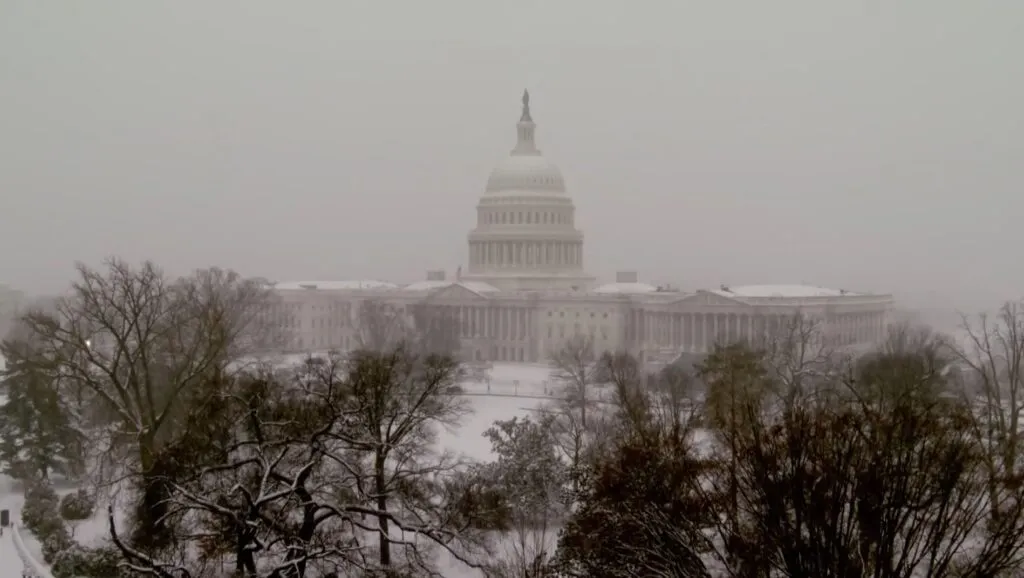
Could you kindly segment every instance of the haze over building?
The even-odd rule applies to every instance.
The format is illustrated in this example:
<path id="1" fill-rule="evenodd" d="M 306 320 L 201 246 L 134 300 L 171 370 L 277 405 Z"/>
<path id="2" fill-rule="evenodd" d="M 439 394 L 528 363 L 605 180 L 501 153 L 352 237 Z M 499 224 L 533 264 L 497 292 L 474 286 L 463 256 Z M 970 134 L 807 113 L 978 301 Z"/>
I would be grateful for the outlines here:
<path id="1" fill-rule="evenodd" d="M 451 321 L 462 343 L 464 358 L 475 361 L 540 362 L 576 335 L 590 336 L 597 350 L 626 350 L 645 360 L 708 351 L 716 341 L 750 338 L 778 329 L 798 312 L 821 323 L 825 339 L 840 347 L 875 343 L 884 337 L 893 301 L 891 294 L 816 287 L 803 284 L 760 284 L 689 291 L 643 283 L 635 272 L 619 272 L 613 282 L 599 284 L 585 270 L 584 234 L 575 227 L 575 207 L 560 169 L 543 155 L 537 143 L 537 127 L 530 110 L 529 94 L 524 92 L 514 148 L 492 171 L 477 206 L 476 224 L 468 234 L 468 268 L 457 267 L 453 279 L 444 271 L 429 271 L 425 280 L 407 285 L 371 280 L 281 282 L 274 285 L 281 300 L 274 315 L 290 331 L 289 352 L 356 348 L 360 306 L 374 300 L 411 319 L 415 307 Z"/>

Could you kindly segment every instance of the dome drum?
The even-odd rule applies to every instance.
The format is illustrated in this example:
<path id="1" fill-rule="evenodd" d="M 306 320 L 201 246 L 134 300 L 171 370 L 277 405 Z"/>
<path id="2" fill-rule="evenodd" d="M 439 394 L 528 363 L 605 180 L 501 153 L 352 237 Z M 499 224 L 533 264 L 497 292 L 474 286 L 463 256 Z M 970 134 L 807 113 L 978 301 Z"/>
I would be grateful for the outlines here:
<path id="1" fill-rule="evenodd" d="M 546 207 L 559 208 L 574 207 L 574 204 L 569 197 L 544 197 L 533 195 L 521 195 L 518 192 L 505 195 L 481 198 L 477 205 L 478 208 L 487 207 L 496 207 L 529 205 L 532 207 Z"/>
<path id="2" fill-rule="evenodd" d="M 468 242 L 485 241 L 523 241 L 574 242 L 583 243 L 585 234 L 577 230 L 525 230 L 521 228 L 508 227 L 511 230 L 498 230 L 494 228 L 476 229 L 470 232 L 468 236 Z"/>

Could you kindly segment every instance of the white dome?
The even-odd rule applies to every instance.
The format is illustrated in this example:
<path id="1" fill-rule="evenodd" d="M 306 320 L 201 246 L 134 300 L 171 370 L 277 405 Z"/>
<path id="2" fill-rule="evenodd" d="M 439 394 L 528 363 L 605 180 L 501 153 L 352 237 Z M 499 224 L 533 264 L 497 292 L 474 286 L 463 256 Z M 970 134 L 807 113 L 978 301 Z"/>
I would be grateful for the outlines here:
<path id="1" fill-rule="evenodd" d="M 563 177 L 559 168 L 540 154 L 532 155 L 522 155 L 512 154 L 497 165 L 493 170 L 487 182 L 486 193 L 519 192 L 536 192 L 564 194 L 566 189 Z"/>
<path id="2" fill-rule="evenodd" d="M 517 140 L 515 148 L 493 170 L 488 180 L 485 194 L 492 195 L 506 192 L 548 195 L 564 195 L 566 191 L 564 180 L 561 172 L 555 164 L 545 159 L 535 142 L 535 132 L 536 126 L 532 119 L 529 108 L 529 95 L 524 91 L 522 116 L 517 124 Z"/>

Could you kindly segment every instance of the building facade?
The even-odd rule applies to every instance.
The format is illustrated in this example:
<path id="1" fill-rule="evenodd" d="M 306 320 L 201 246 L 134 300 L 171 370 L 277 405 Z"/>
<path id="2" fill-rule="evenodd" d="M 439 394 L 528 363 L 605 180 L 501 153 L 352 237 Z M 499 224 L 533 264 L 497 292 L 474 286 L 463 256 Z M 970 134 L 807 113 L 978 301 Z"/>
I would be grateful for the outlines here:
<path id="1" fill-rule="evenodd" d="M 820 325 L 822 338 L 839 347 L 873 344 L 885 336 L 893 296 L 798 285 L 756 285 L 687 292 L 644 284 L 631 272 L 618 273 L 615 282 L 599 285 L 584 269 L 584 234 L 575 227 L 575 208 L 560 170 L 543 156 L 536 143 L 536 127 L 529 109 L 529 94 L 524 92 L 515 148 L 492 172 L 477 207 L 476 223 L 468 235 L 468 267 L 450 279 L 441 271 L 428 272 L 426 280 L 405 285 L 376 281 L 321 281 L 277 283 L 274 290 L 280 298 L 272 315 L 289 331 L 289 352 L 354 349 L 359 343 L 361 310 L 367 302 L 382 303 L 411 323 L 414 311 L 427 311 L 447 321 L 462 343 L 464 358 L 475 361 L 542 362 L 577 334 L 589 337 L 597 350 L 628 351 L 646 360 L 706 352 L 719 340 L 753 339 L 784 326 L 798 313 Z"/>

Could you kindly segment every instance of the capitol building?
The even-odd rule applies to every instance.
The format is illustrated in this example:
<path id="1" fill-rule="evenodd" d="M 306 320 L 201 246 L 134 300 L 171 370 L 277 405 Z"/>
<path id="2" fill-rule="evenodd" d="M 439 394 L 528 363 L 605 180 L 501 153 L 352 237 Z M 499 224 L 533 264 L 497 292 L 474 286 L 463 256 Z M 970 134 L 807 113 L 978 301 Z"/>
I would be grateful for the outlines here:
<path id="1" fill-rule="evenodd" d="M 369 303 L 380 304 L 412 324 L 414 311 L 428 311 L 447 320 L 459 339 L 465 360 L 505 362 L 543 362 L 575 335 L 589 336 L 597 351 L 628 351 L 647 361 L 709 351 L 716 341 L 755 338 L 783 327 L 798 314 L 819 324 L 821 337 L 836 346 L 857 346 L 878 342 L 885 336 L 892 295 L 799 285 L 764 285 L 732 286 L 686 291 L 643 283 L 634 272 L 619 272 L 613 282 L 599 283 L 585 270 L 584 233 L 575 227 L 575 207 L 560 170 L 539 150 L 527 92 L 524 96 L 514 147 L 491 173 L 477 206 L 475 226 L 468 233 L 468 266 L 452 274 L 431 270 L 423 281 L 405 285 L 369 280 L 279 282 L 273 286 L 279 298 L 273 315 L 288 329 L 290 352 L 355 349 L 360 344 L 360 311 Z"/>

